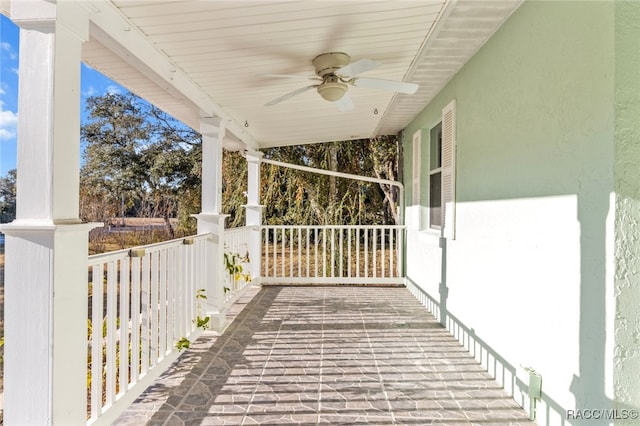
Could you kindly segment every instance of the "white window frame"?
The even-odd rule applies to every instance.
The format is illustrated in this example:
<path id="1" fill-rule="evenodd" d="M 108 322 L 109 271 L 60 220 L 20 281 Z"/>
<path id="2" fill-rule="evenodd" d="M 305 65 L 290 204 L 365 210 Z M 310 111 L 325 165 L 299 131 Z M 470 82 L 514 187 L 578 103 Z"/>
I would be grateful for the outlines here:
<path id="1" fill-rule="evenodd" d="M 440 220 L 438 224 L 433 223 L 433 202 L 435 197 L 431 190 L 432 186 L 432 181 L 435 175 L 440 175 L 440 187 L 442 184 L 442 146 L 440 143 L 440 150 L 437 149 L 437 141 L 434 137 L 434 133 L 436 133 L 438 127 L 440 127 L 440 136 L 442 133 L 441 126 L 443 122 L 440 122 L 431 128 L 429 134 L 429 164 L 428 177 L 429 199 L 428 212 L 429 210 L 428 219 L 428 228 L 437 231 L 441 231 L 443 221 L 442 212 L 443 211 L 442 204 L 442 190 L 440 190 L 439 199 L 440 197 Z M 434 150 L 437 157 L 437 159 L 433 158 Z M 432 168 L 435 159 L 437 166 Z M 436 144 L 436 149 L 434 149 L 434 144 Z"/>

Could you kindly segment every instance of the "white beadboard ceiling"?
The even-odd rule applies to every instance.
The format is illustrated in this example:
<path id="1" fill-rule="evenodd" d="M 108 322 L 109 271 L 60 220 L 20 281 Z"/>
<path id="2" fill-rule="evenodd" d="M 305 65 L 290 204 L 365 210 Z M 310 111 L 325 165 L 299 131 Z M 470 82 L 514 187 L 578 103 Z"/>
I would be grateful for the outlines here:
<path id="1" fill-rule="evenodd" d="M 222 117 L 235 138 L 255 148 L 362 138 L 398 133 L 409 123 L 512 13 L 521 4 L 521 0 L 431 0 L 325 1 L 311 0 L 289 1 L 232 1 L 204 0 L 185 1 L 77 0 L 90 13 L 92 39 L 83 46 L 83 55 L 86 63 L 197 129 L 200 116 Z M 283 74 L 314 75 L 312 58 L 325 52 L 346 52 L 355 60 L 366 58 L 380 62 L 382 66 L 361 76 L 419 83 L 417 94 L 407 95 L 351 86 L 348 91 L 356 107 L 352 111 L 342 112 L 311 90 L 271 107 L 264 106 L 268 101 L 311 83 L 304 80 L 259 77 L 260 74 Z"/>

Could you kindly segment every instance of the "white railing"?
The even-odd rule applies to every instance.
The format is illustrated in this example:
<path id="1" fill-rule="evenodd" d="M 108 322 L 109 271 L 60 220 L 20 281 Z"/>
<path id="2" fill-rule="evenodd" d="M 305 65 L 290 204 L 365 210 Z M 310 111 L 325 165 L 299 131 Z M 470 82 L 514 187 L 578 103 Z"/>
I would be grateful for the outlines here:
<path id="1" fill-rule="evenodd" d="M 404 284 L 402 258 L 404 226 L 342 226 L 330 225 L 328 226 L 263 226 L 262 245 L 262 283 L 317 284 Z"/>
<path id="2" fill-rule="evenodd" d="M 255 230 L 251 227 L 240 227 L 225 229 L 224 238 L 224 250 L 226 255 L 234 259 L 237 264 L 241 267 L 241 274 L 233 274 L 225 271 L 224 275 L 225 279 L 224 283 L 225 293 L 225 305 L 229 305 L 235 301 L 251 281 L 245 277 L 250 277 L 250 262 L 257 260 L 249 258 L 249 245 L 250 233 Z"/>
<path id="3" fill-rule="evenodd" d="M 158 376 L 178 357 L 176 342 L 183 337 L 194 339 L 198 333 L 195 320 L 199 314 L 196 296 L 198 290 L 206 287 L 204 283 L 206 263 L 206 245 L 207 234 L 129 249 L 89 256 L 89 285 L 88 386 L 88 402 L 87 407 L 89 423 L 109 423 L 107 412 L 117 412 L 128 405 Z"/>
<path id="4" fill-rule="evenodd" d="M 109 424 L 178 357 L 177 341 L 184 337 L 193 341 L 199 334 L 196 324 L 200 312 L 197 296 L 199 290 L 208 287 L 205 281 L 208 266 L 207 249 L 209 233 L 135 248 L 89 256 L 88 400 L 87 409 L 88 424 Z M 224 252 L 237 256 L 243 274 L 250 274 L 250 262 L 262 262 L 261 283 L 318 284 L 404 284 L 402 258 L 404 226 L 265 226 L 227 229 L 224 234 Z M 249 280 L 224 272 L 224 286 L 228 288 L 219 304 L 224 311 L 248 288 Z M 262 234 L 262 259 L 249 259 L 251 234 L 260 230 Z"/>

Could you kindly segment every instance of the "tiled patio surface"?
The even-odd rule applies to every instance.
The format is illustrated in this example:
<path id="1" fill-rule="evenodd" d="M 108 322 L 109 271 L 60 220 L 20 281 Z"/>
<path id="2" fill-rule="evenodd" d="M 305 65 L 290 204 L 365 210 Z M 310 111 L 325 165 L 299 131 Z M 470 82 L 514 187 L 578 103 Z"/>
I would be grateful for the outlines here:
<path id="1" fill-rule="evenodd" d="M 529 424 L 527 415 L 413 297 L 406 289 L 373 287 L 266 287 L 253 290 L 233 308 L 235 319 L 222 335 L 207 334 L 188 350 L 171 369 L 118 419 L 116 425 L 319 424 L 382 424 L 519 425 Z"/>

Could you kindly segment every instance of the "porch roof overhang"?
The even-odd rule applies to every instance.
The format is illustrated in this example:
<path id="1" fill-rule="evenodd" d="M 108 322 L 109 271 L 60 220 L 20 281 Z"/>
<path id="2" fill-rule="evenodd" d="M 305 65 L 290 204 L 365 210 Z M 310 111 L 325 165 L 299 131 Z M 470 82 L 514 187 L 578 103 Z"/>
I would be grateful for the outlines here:
<path id="1" fill-rule="evenodd" d="M 523 0 L 313 1 L 262 1 L 65 0 L 65 6 L 76 4 L 90 19 L 90 38 L 83 46 L 83 60 L 90 66 L 198 130 L 201 117 L 215 117 L 227 121 L 226 149 L 268 147 L 365 138 L 398 133 L 418 114 L 514 11 Z M 264 106 L 271 100 L 310 83 L 305 80 L 261 77 L 260 74 L 281 74 L 314 75 L 312 59 L 320 53 L 347 52 L 353 61 L 366 58 L 380 62 L 382 66 L 365 74 L 369 77 L 417 83 L 421 86 L 413 96 L 374 89 L 350 87 L 349 94 L 355 106 L 352 111 L 342 112 L 311 90 L 271 107 Z M 10 16 L 10 3 L 6 2 L 3 12 Z"/>

